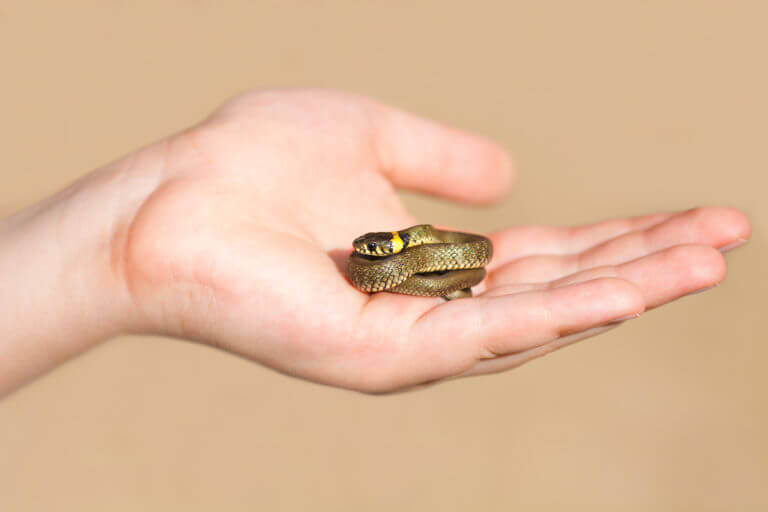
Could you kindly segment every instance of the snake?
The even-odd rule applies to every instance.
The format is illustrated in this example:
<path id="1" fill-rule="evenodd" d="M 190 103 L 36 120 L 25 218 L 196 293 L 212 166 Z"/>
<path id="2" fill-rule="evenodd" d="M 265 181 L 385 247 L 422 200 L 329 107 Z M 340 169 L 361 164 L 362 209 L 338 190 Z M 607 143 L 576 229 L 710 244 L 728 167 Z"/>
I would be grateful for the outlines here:
<path id="1" fill-rule="evenodd" d="M 439 296 L 449 300 L 473 296 L 470 288 L 483 280 L 486 274 L 484 267 L 490 262 L 493 250 L 491 241 L 486 236 L 455 231 L 440 230 L 429 224 L 421 224 L 397 231 L 367 233 L 354 239 L 352 252 L 347 263 L 346 274 L 355 287 L 364 292 L 375 293 L 384 291 L 417 296 Z"/>

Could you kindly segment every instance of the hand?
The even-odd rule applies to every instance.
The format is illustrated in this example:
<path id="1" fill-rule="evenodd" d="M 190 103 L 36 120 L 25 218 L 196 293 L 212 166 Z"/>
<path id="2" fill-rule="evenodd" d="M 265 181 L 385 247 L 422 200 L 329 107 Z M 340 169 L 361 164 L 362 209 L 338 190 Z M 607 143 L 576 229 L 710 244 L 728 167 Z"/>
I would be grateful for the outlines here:
<path id="1" fill-rule="evenodd" d="M 352 238 L 366 232 L 399 229 L 418 223 L 401 204 L 394 187 L 406 188 L 465 202 L 488 202 L 500 197 L 514 177 L 508 156 L 492 143 L 397 111 L 363 98 L 328 91 L 254 92 L 233 100 L 200 125 L 104 168 L 93 181 L 122 187 L 119 197 L 107 194 L 110 219 L 103 235 L 114 292 L 116 332 L 156 333 L 199 341 L 242 355 L 290 375 L 337 386 L 369 392 L 387 392 L 449 378 L 505 370 L 571 342 L 599 333 L 647 310 L 723 280 L 725 263 L 719 251 L 749 238 L 749 224 L 741 213 L 728 208 L 708 208 L 613 221 L 576 228 L 519 227 L 493 234 L 495 253 L 488 278 L 475 298 L 452 301 L 383 293 L 369 296 L 354 289 L 342 273 Z"/>

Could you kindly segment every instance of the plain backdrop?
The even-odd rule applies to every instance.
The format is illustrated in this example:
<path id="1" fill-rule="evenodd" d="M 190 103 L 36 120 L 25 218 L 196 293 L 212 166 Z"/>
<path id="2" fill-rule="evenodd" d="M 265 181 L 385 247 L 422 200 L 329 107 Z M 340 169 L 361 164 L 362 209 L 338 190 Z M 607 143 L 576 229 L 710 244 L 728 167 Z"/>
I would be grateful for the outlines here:
<path id="1" fill-rule="evenodd" d="M 210 348 L 175 340 L 139 336 L 112 340 L 0 401 L 0 511 L 14 511 L 405 510 L 768 510 L 768 352 L 765 327 L 768 139 L 768 3 L 757 1 L 543 1 L 519 2 L 379 1 L 44 1 L 0 0 L 0 212 L 5 214 L 43 198 L 83 174 L 142 145 L 195 123 L 228 97 L 250 88 L 317 86 L 348 89 L 496 139 L 514 153 L 521 173 L 517 188 L 504 203 L 483 210 L 407 195 L 404 200 L 423 221 L 480 231 L 527 223 L 575 224 L 622 216 L 720 203 L 744 209 L 753 223 L 752 242 L 728 255 L 729 277 L 716 290 L 686 298 L 616 329 L 501 375 L 456 381 L 416 393 L 372 397 L 306 383 Z"/>

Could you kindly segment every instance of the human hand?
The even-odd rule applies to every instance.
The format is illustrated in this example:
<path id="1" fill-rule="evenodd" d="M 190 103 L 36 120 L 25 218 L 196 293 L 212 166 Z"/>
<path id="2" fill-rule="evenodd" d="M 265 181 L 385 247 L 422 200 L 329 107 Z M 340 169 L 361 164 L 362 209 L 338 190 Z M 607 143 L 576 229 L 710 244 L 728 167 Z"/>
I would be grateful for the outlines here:
<path id="1" fill-rule="evenodd" d="M 200 341 L 250 358 L 282 372 L 322 383 L 369 392 L 391 391 L 450 378 L 505 370 L 564 345 L 614 327 L 619 321 L 723 280 L 725 263 L 719 251 L 749 238 L 749 224 L 741 213 L 728 208 L 707 208 L 612 221 L 576 228 L 518 227 L 493 234 L 494 254 L 487 279 L 474 298 L 454 301 L 383 293 L 368 296 L 352 287 L 341 271 L 353 238 L 365 232 L 396 230 L 417 223 L 399 201 L 395 186 L 468 202 L 485 202 L 499 198 L 512 180 L 512 168 L 506 153 L 488 141 L 428 122 L 359 97 L 328 91 L 254 92 L 231 101 L 200 125 L 109 166 L 90 179 L 102 189 L 121 187 L 120 195 L 91 192 L 83 195 L 108 203 L 109 220 L 99 232 L 109 255 L 94 259 L 108 263 L 113 302 L 114 332 L 153 333 Z"/>

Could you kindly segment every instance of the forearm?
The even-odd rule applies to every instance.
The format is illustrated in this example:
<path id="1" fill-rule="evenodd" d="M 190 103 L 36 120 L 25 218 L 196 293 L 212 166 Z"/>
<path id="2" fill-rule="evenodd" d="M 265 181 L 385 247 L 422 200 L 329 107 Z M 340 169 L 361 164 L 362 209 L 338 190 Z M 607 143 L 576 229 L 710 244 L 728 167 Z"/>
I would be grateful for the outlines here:
<path id="1" fill-rule="evenodd" d="M 123 163 L 117 163 L 91 174 L 50 198 L 0 221 L 0 366 L 0 397 L 32 378 L 99 343 L 129 329 L 134 315 L 130 294 L 121 278 L 116 246 L 130 221 L 130 210 L 140 203 L 140 198 L 151 185 L 152 179 Z"/>

